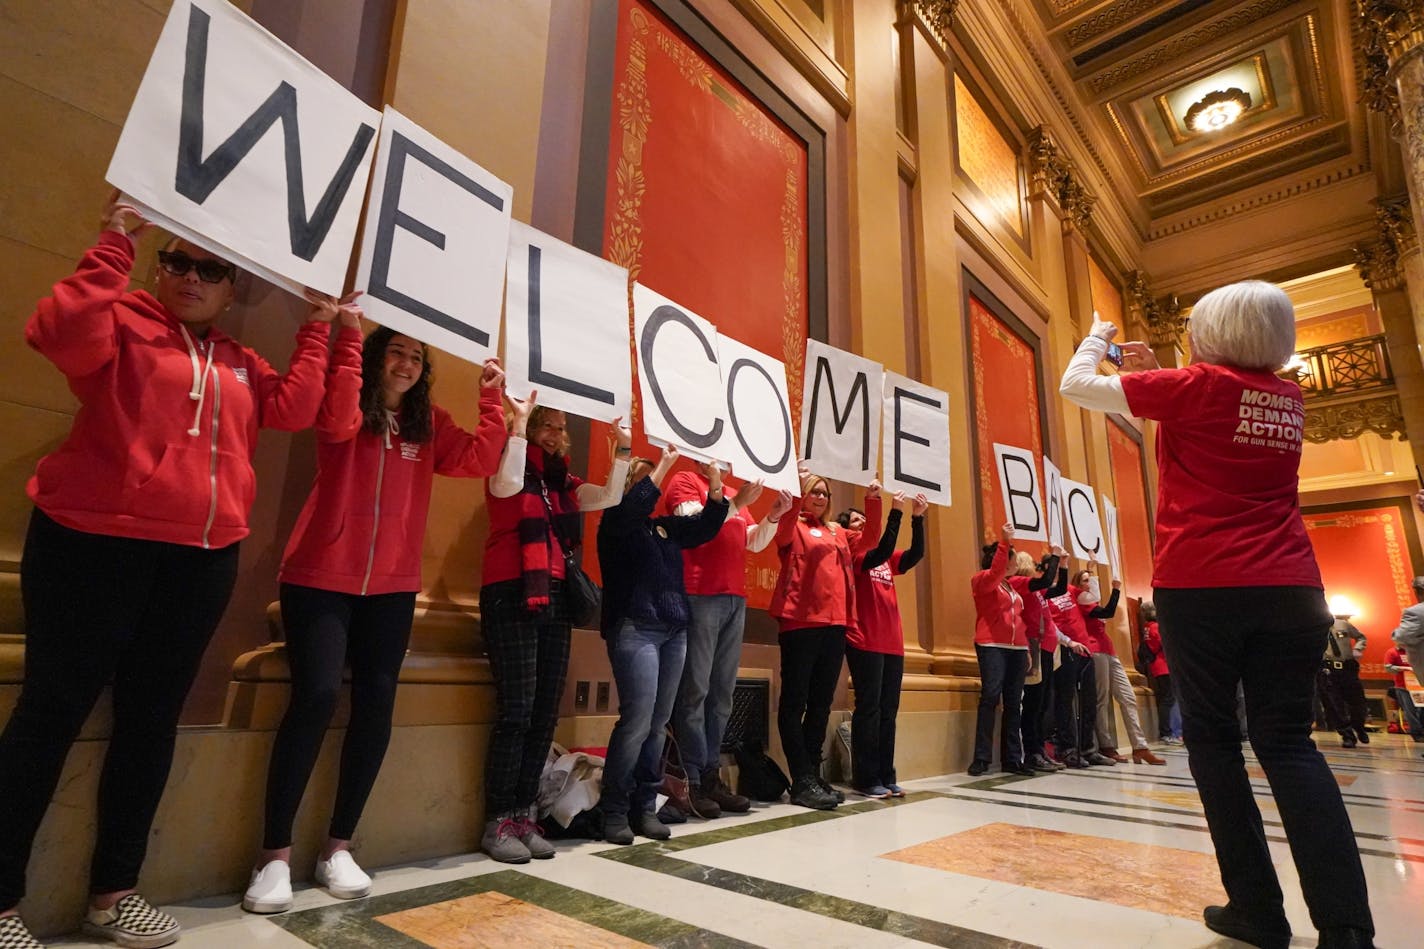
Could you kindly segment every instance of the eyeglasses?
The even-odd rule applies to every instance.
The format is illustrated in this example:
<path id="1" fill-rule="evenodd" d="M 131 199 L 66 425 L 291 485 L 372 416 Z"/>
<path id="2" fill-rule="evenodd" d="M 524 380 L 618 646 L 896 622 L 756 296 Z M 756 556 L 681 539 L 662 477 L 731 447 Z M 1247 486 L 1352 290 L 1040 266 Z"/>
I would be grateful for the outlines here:
<path id="1" fill-rule="evenodd" d="M 235 280 L 237 268 L 229 263 L 213 258 L 195 259 L 180 251 L 160 251 L 158 255 L 160 266 L 168 273 L 177 277 L 182 277 L 195 268 L 198 278 L 204 282 L 215 284 L 220 282 L 224 279 Z"/>
<path id="2" fill-rule="evenodd" d="M 829 497 L 829 492 L 824 489 L 817 488 L 808 492 L 807 497 Z"/>

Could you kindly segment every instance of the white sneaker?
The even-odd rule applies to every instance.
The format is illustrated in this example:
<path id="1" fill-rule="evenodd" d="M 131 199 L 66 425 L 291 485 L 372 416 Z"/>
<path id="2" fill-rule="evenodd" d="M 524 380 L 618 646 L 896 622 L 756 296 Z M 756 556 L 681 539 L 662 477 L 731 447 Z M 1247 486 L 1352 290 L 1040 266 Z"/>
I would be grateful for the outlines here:
<path id="1" fill-rule="evenodd" d="M 372 884 L 371 878 L 356 864 L 349 851 L 340 850 L 335 852 L 329 860 L 320 860 L 316 863 L 315 878 L 318 883 L 327 889 L 331 895 L 341 899 L 357 899 L 369 895 Z"/>
<path id="2" fill-rule="evenodd" d="M 243 910 L 254 913 L 265 914 L 286 912 L 291 909 L 293 901 L 289 864 L 281 860 L 272 860 L 252 874 L 251 881 L 242 901 Z"/>

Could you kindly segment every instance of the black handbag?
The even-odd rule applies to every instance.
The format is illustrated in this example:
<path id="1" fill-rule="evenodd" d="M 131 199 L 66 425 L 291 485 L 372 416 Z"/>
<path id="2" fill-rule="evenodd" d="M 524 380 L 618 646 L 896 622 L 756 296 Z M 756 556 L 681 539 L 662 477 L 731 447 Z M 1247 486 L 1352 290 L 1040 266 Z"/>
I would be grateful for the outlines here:
<path id="1" fill-rule="evenodd" d="M 1139 641 L 1136 658 L 1136 667 L 1138 672 L 1146 678 L 1151 679 L 1151 668 L 1155 655 L 1145 640 L 1145 639 Z"/>
<path id="2" fill-rule="evenodd" d="M 600 588 L 582 568 L 573 552 L 573 548 L 563 535 L 554 516 L 546 485 L 541 480 L 540 487 L 550 526 L 565 562 L 564 594 L 566 607 L 573 625 L 582 628 L 596 628 L 600 625 L 602 593 Z"/>
<path id="3" fill-rule="evenodd" d="M 784 793 L 791 787 L 791 782 L 775 761 L 766 754 L 759 739 L 747 739 L 734 746 L 734 754 L 738 769 L 737 792 L 758 801 L 769 802 L 779 801 Z"/>

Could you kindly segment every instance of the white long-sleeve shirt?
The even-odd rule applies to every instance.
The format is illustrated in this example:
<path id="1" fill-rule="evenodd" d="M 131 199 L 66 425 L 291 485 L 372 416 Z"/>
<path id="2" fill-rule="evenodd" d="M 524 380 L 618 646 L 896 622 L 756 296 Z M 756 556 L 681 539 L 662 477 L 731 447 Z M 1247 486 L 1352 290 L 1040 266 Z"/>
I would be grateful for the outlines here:
<path id="1" fill-rule="evenodd" d="M 528 443 L 526 438 L 511 434 L 505 446 L 498 471 L 489 481 L 490 492 L 494 497 L 507 498 L 517 495 L 523 488 Z M 626 479 L 629 463 L 628 456 L 616 456 L 605 484 L 583 483 L 576 488 L 575 495 L 579 509 L 586 512 L 606 509 L 617 505 L 623 496 L 623 484 Z"/>
<path id="2" fill-rule="evenodd" d="M 1115 375 L 1099 375 L 1096 368 L 1106 355 L 1108 342 L 1098 337 L 1090 335 L 1083 340 L 1065 369 L 1060 385 L 1059 392 L 1062 397 L 1085 409 L 1131 415 L 1130 409 L 1122 386 L 1121 378 Z"/>

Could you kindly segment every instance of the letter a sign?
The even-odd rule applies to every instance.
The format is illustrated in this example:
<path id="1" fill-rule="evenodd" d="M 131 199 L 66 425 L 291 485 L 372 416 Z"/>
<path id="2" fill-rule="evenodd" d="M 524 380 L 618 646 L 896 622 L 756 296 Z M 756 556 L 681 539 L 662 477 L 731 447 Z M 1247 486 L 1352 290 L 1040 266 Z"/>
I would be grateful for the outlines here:
<path id="1" fill-rule="evenodd" d="M 223 0 L 175 0 L 128 116 L 106 176 L 154 222 L 297 294 L 305 286 L 338 295 L 344 284 L 381 116 Z"/>

